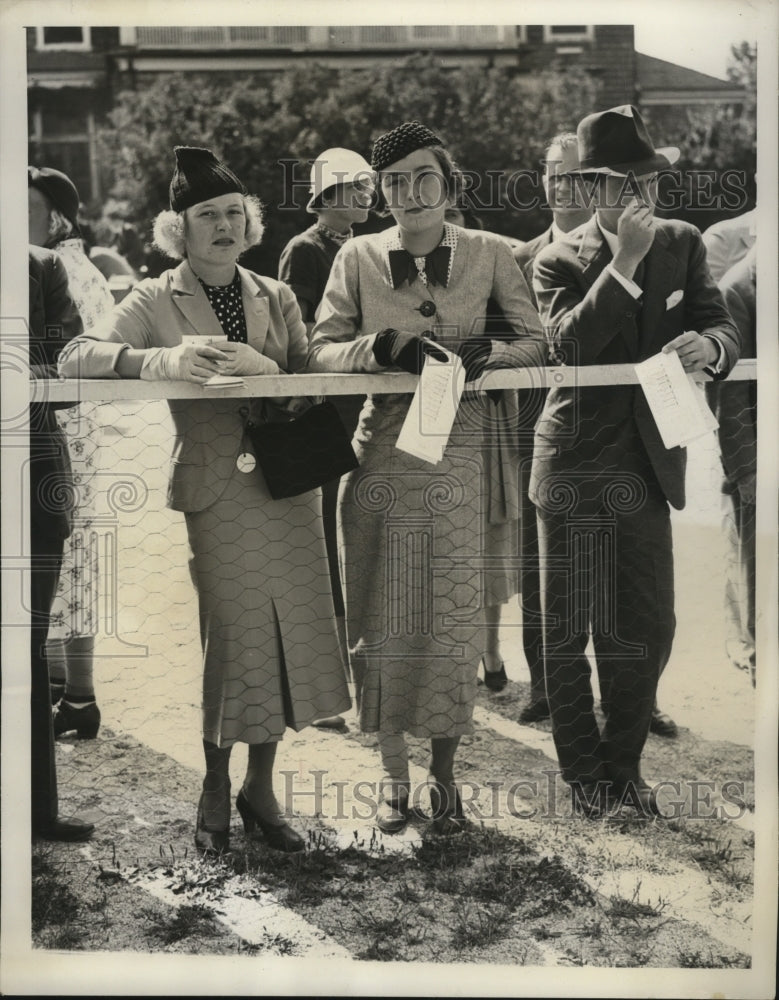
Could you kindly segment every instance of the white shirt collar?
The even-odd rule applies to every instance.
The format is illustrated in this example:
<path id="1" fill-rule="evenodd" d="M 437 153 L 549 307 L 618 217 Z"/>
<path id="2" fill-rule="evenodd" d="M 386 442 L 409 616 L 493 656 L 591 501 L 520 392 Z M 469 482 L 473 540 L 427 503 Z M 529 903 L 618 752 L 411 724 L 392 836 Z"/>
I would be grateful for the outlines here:
<path id="1" fill-rule="evenodd" d="M 392 283 L 389 261 L 389 250 L 403 249 L 399 232 L 399 227 L 395 226 L 385 232 L 383 253 L 388 283 Z M 439 245 L 448 246 L 450 251 L 447 279 L 447 286 L 451 276 L 452 268 L 458 240 L 458 227 L 445 221 L 442 239 Z M 424 272 L 424 257 L 414 258 L 420 271 L 420 278 L 426 286 L 427 282 Z"/>

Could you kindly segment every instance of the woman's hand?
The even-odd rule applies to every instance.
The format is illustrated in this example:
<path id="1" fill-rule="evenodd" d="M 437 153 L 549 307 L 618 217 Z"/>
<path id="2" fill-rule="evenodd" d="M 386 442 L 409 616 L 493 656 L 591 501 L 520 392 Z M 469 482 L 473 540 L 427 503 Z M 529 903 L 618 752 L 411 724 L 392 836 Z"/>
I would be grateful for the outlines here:
<path id="1" fill-rule="evenodd" d="M 374 357 L 379 364 L 385 367 L 397 366 L 409 373 L 419 375 L 424 364 L 425 357 L 429 355 L 445 363 L 448 357 L 429 339 L 413 333 L 386 328 L 375 335 L 373 350 Z"/>
<path id="2" fill-rule="evenodd" d="M 218 372 L 223 375 L 248 376 L 279 373 L 279 366 L 272 360 L 263 355 L 248 344 L 240 342 L 228 342 L 220 345 L 219 352 L 224 359 L 219 362 Z"/>
<path id="3" fill-rule="evenodd" d="M 202 384 L 221 370 L 217 364 L 227 356 L 220 350 L 209 346 L 197 346 L 189 344 L 182 344 L 175 347 L 164 349 L 162 357 L 162 370 L 165 378 L 173 380 L 183 380 Z"/>

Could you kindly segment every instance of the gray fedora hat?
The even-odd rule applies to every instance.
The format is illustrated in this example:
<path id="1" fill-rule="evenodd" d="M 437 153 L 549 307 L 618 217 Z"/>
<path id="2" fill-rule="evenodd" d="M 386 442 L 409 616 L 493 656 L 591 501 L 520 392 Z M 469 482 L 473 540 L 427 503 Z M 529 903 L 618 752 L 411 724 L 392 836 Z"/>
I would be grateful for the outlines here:
<path id="1" fill-rule="evenodd" d="M 591 114 L 579 123 L 577 130 L 580 166 L 577 173 L 586 174 L 639 175 L 652 173 L 672 166 L 679 159 L 680 150 L 674 146 L 655 149 L 638 109 L 631 105 L 624 105 Z"/>

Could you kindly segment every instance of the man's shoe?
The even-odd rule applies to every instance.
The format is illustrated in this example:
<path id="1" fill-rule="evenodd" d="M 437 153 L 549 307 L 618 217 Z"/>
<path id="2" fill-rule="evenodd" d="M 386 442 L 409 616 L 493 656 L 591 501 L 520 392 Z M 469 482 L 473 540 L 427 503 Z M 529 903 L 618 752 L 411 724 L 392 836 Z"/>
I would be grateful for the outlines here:
<path id="1" fill-rule="evenodd" d="M 49 841 L 74 842 L 80 842 L 88 840 L 94 831 L 94 824 L 84 822 L 77 819 L 62 820 L 58 818 L 51 821 L 40 823 L 34 823 L 32 829 L 34 836 Z"/>
<path id="2" fill-rule="evenodd" d="M 551 715 L 549 704 L 544 698 L 540 700 L 532 701 L 522 710 L 519 716 L 518 721 L 523 724 L 527 724 L 549 719 Z"/>
<path id="3" fill-rule="evenodd" d="M 669 738 L 677 737 L 678 729 L 677 725 L 669 715 L 663 712 L 655 705 L 652 711 L 649 730 L 653 734 Z"/>
<path id="4" fill-rule="evenodd" d="M 607 785 L 602 782 L 572 782 L 570 787 L 573 812 L 588 819 L 599 819 L 608 813 L 608 804 Z"/>
<path id="5" fill-rule="evenodd" d="M 629 782 L 620 789 L 615 789 L 612 794 L 614 805 L 618 808 L 626 807 L 634 809 L 638 814 L 648 818 L 658 817 L 664 819 L 664 815 L 660 809 L 655 790 L 643 780 Z"/>

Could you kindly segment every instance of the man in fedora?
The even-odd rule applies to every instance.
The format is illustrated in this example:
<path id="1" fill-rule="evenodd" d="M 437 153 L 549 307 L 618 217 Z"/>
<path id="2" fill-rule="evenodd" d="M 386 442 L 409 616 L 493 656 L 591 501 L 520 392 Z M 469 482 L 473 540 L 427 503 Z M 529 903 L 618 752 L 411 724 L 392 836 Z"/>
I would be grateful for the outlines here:
<path id="1" fill-rule="evenodd" d="M 290 286 L 295 294 L 309 333 L 313 327 L 335 257 L 342 246 L 352 235 L 352 226 L 366 221 L 373 199 L 374 175 L 369 163 L 356 151 L 334 146 L 322 152 L 313 162 L 310 177 L 310 197 L 305 209 L 317 217 L 316 223 L 290 240 L 282 252 L 279 265 L 279 278 Z M 325 485 L 322 491 L 322 514 L 338 632 L 344 666 L 348 666 L 345 638 L 344 605 L 339 571 L 336 526 L 336 507 L 339 479 Z M 331 400 L 348 432 L 355 432 L 365 395 L 334 396 Z M 341 715 L 314 720 L 313 725 L 322 728 L 340 728 L 345 724 Z"/>
<path id="2" fill-rule="evenodd" d="M 599 815 L 611 800 L 649 814 L 660 813 L 654 792 L 640 777 L 640 759 L 649 728 L 659 677 L 670 655 L 675 628 L 672 542 L 669 506 L 684 507 L 685 449 L 665 449 L 641 388 L 630 384 L 551 389 L 536 429 L 530 495 L 538 513 L 546 685 L 556 748 L 564 780 L 571 786 L 573 806 L 586 815 Z M 658 173 L 677 161 L 678 149 L 655 149 L 637 109 L 627 105 L 588 115 L 577 128 L 581 176 L 593 185 L 595 217 L 541 252 L 534 265 L 534 285 L 545 330 L 565 363 L 572 366 L 634 364 L 662 351 L 676 351 L 686 372 L 704 370 L 722 379 L 738 359 L 738 334 L 708 268 L 700 232 L 688 223 L 654 218 Z M 592 636 L 605 721 L 602 733 L 595 718 L 587 646 Z"/>

